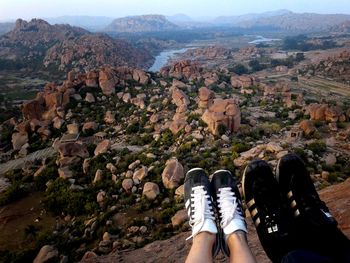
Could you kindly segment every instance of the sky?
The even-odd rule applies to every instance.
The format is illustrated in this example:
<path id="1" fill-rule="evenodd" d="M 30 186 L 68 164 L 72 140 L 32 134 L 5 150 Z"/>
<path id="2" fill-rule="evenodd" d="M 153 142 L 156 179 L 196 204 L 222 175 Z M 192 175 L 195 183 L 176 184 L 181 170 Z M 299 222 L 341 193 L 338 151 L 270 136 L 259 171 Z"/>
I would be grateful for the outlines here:
<path id="1" fill-rule="evenodd" d="M 80 15 L 97 16 L 120 17 L 133 15 L 150 14 L 161 14 L 166 15 L 185 14 L 194 17 L 211 17 L 237 15 L 249 13 L 258 13 L 282 9 L 287 9 L 296 12 L 335 13 L 341 13 L 350 14 L 350 0 L 144 0 L 0 0 L 0 21 L 21 18 L 25 19 L 36 18 L 54 17 L 66 15 Z"/>

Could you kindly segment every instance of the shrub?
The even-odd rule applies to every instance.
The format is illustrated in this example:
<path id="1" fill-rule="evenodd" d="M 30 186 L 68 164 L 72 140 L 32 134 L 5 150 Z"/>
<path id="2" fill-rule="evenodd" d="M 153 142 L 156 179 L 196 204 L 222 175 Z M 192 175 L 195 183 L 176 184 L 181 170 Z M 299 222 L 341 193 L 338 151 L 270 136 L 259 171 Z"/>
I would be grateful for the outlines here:
<path id="1" fill-rule="evenodd" d="M 314 154 L 320 155 L 324 153 L 327 149 L 327 147 L 325 143 L 326 142 L 320 141 L 322 140 L 318 140 L 313 142 L 308 145 L 307 144 L 307 149 L 311 150 Z"/>
<path id="2" fill-rule="evenodd" d="M 0 199 L 0 206 L 2 206 L 8 204 L 12 202 L 20 199 L 26 195 L 28 193 L 21 181 L 14 181 L 10 187 L 4 192 L 1 194 Z"/>

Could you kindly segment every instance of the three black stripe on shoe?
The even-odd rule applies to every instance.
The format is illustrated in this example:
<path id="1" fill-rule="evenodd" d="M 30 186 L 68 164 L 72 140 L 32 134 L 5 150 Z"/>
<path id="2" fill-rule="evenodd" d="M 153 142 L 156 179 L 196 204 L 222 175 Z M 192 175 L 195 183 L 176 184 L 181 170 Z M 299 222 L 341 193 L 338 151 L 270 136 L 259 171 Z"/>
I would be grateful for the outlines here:
<path id="1" fill-rule="evenodd" d="M 252 199 L 248 202 L 247 201 L 247 206 L 252 218 L 254 223 L 257 228 L 258 226 L 261 222 L 257 208 L 257 206 L 256 206 L 254 198 Z"/>
<path id="2" fill-rule="evenodd" d="M 287 197 L 290 203 L 291 209 L 292 207 L 294 217 L 298 217 L 300 214 L 300 212 L 298 208 L 297 209 L 297 204 L 293 195 L 293 193 L 294 192 L 290 191 L 287 193 Z"/>

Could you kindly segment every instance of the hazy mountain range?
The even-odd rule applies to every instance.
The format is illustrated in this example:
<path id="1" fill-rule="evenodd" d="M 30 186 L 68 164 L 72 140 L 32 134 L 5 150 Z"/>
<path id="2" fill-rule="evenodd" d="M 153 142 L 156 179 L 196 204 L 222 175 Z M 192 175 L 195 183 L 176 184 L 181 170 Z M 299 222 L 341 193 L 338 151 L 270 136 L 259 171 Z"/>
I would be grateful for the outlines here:
<path id="1" fill-rule="evenodd" d="M 154 15 L 131 16 L 120 18 L 115 18 L 99 16 L 64 16 L 53 18 L 44 18 L 51 24 L 69 24 L 73 26 L 78 26 L 93 32 L 99 31 L 121 33 L 150 32 L 180 30 L 191 28 L 220 27 L 257 28 L 270 28 L 287 31 L 303 31 L 307 32 L 314 31 L 322 31 L 336 28 L 340 25 L 350 21 L 350 15 L 344 14 L 327 14 L 305 13 L 296 13 L 283 9 L 274 11 L 262 13 L 255 13 L 236 16 L 224 16 L 213 18 L 192 18 L 188 15 L 178 14 L 172 16 Z M 0 23 L 0 34 L 6 33 L 14 27 L 14 23 Z"/>

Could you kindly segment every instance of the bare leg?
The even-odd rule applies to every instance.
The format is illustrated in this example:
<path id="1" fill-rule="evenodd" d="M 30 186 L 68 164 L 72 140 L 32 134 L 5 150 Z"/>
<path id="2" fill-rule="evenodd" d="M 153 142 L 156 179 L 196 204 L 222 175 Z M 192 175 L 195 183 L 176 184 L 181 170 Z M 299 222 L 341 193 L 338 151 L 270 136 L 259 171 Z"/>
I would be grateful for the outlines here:
<path id="1" fill-rule="evenodd" d="M 216 235 L 208 232 L 200 232 L 200 233 L 196 235 L 193 239 L 193 243 L 190 251 L 188 256 L 186 260 L 186 263 L 209 263 L 213 262 L 213 258 L 212 253 L 214 242 L 215 244 Z"/>
<path id="2" fill-rule="evenodd" d="M 230 252 L 230 263 L 256 263 L 255 257 L 253 255 L 248 245 L 247 239 L 246 237 L 246 233 L 242 231 L 237 231 L 229 235 L 227 242 Z"/>

